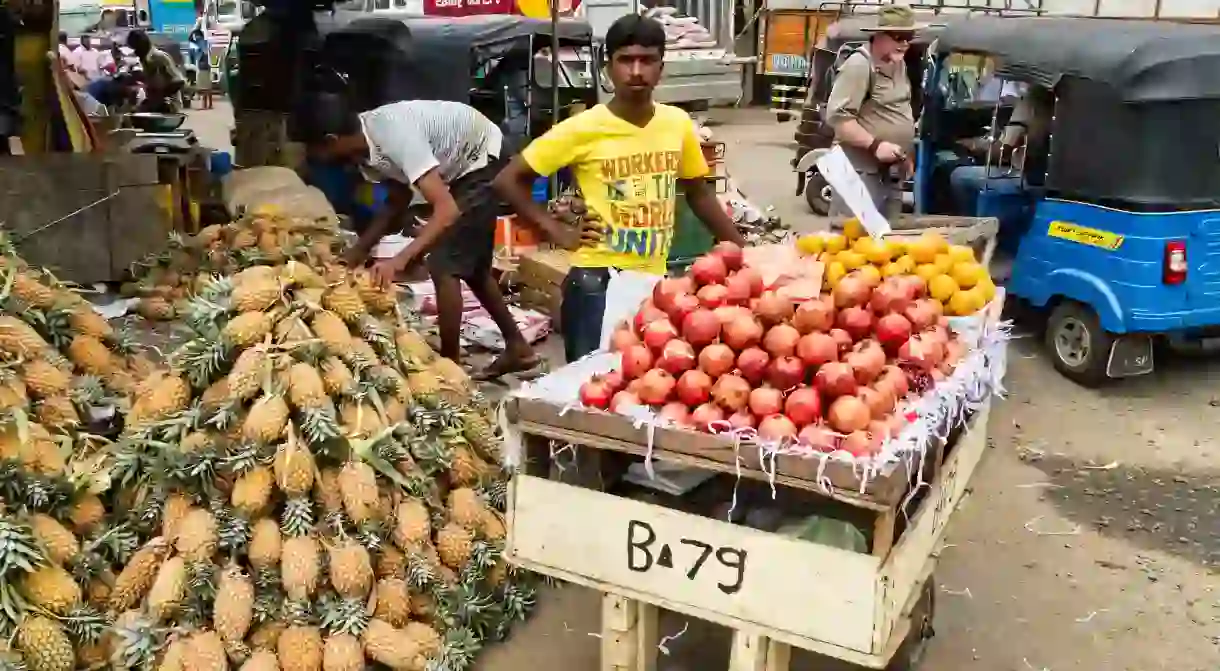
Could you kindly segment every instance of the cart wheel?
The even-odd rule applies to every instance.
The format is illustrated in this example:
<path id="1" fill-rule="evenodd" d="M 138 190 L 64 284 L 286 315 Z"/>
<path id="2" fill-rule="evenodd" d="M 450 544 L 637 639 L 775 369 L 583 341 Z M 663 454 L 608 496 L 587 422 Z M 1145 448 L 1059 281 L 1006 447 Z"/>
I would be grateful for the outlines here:
<path id="1" fill-rule="evenodd" d="M 919 667 L 926 652 L 928 642 L 934 635 L 933 622 L 935 611 L 935 581 L 933 577 L 929 577 L 924 586 L 922 595 L 911 614 L 912 624 L 911 631 L 907 638 L 900 646 L 885 671 L 915 671 Z"/>
<path id="2" fill-rule="evenodd" d="M 1106 371 L 1114 337 L 1103 329 L 1095 312 L 1087 306 L 1074 301 L 1065 300 L 1054 308 L 1048 321 L 1045 338 L 1047 347 L 1051 355 L 1055 368 L 1066 377 L 1086 387 L 1097 387 L 1108 379 Z"/>
<path id="3" fill-rule="evenodd" d="M 804 189 L 805 199 L 812 212 L 820 216 L 829 216 L 830 204 L 833 193 L 833 189 L 819 172 L 813 171 L 808 176 Z"/>

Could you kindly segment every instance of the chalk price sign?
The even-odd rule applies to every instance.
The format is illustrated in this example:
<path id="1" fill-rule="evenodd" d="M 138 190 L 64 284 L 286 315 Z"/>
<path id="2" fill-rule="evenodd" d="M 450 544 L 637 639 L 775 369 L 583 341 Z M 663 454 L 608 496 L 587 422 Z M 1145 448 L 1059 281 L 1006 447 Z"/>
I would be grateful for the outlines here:
<path id="1" fill-rule="evenodd" d="M 681 570 L 688 580 L 695 580 L 701 571 L 714 570 L 718 589 L 726 595 L 734 595 L 742 589 L 746 568 L 747 552 L 743 549 L 725 546 L 716 546 L 696 539 L 679 538 L 676 544 L 662 541 L 650 523 L 631 519 L 627 525 L 627 568 L 633 572 L 644 573 L 660 568 Z M 709 560 L 714 558 L 714 562 L 709 566 Z"/>

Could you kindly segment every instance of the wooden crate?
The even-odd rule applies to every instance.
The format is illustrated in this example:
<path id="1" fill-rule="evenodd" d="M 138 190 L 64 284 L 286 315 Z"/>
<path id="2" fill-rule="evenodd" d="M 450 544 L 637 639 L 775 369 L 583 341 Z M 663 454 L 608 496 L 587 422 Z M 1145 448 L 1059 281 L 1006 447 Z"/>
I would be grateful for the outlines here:
<path id="1" fill-rule="evenodd" d="M 652 669 L 655 662 L 656 606 L 735 629 L 733 668 L 784 671 L 791 646 L 871 668 L 884 668 L 912 631 L 912 617 L 935 562 L 950 514 L 957 508 L 985 450 L 989 402 L 942 449 L 932 450 L 930 484 L 898 538 L 894 529 L 907 488 L 897 486 L 894 472 L 878 479 L 883 483 L 862 493 L 837 490 L 824 497 L 868 510 L 875 516 L 870 554 L 855 553 L 605 493 L 604 486 L 612 478 L 599 459 L 612 452 L 644 453 L 643 443 L 609 435 L 609 424 L 571 427 L 573 409 L 544 423 L 536 407 L 518 401 L 509 416 L 524 437 L 527 463 L 513 479 L 509 503 L 507 557 L 521 567 L 599 590 L 607 595 L 603 617 L 603 669 Z M 737 470 L 717 453 L 701 454 L 700 437 L 685 431 L 686 449 L 675 432 L 658 429 L 652 453 L 656 459 L 725 472 Z M 577 463 L 559 473 L 546 452 L 551 439 L 577 444 Z M 792 474 L 801 470 L 790 465 L 779 483 L 819 493 L 816 482 Z M 827 476 L 844 482 L 848 475 L 828 468 Z M 765 477 L 746 465 L 742 476 Z"/>

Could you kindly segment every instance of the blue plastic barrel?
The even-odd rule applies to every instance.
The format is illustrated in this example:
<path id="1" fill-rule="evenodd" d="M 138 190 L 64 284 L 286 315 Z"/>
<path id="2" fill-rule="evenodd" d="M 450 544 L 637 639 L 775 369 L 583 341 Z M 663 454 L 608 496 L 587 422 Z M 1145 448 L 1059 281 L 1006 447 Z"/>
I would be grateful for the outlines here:
<path id="1" fill-rule="evenodd" d="M 548 201 L 549 181 L 549 177 L 539 177 L 534 180 L 532 187 L 532 197 L 535 202 L 544 203 Z"/>
<path id="2" fill-rule="evenodd" d="M 233 169 L 232 158 L 230 152 L 220 151 L 212 151 L 210 154 L 209 165 L 210 171 L 214 177 L 219 178 L 223 177 L 231 173 Z"/>

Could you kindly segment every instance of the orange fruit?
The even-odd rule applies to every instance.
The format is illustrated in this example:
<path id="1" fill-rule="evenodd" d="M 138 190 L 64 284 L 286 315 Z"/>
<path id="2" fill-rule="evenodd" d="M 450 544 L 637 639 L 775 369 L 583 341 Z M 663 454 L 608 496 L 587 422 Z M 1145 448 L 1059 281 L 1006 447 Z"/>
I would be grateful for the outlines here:
<path id="1" fill-rule="evenodd" d="M 930 282 L 932 278 L 940 274 L 940 271 L 934 263 L 924 263 L 916 266 L 914 270 L 914 274 L 920 277 L 926 282 Z M 912 257 L 903 257 L 907 259 Z"/>
<path id="2" fill-rule="evenodd" d="M 805 235 L 798 238 L 796 245 L 798 250 L 802 255 L 809 256 L 816 256 L 822 252 L 826 243 L 822 236 L 814 234 L 815 235 Z"/>
<path id="3" fill-rule="evenodd" d="M 949 274 L 954 265 L 952 259 L 946 254 L 937 254 L 934 258 L 933 262 L 941 274 Z"/>
<path id="4" fill-rule="evenodd" d="M 937 300 L 943 303 L 947 302 L 958 292 L 959 288 L 957 284 L 952 277 L 944 274 L 940 274 L 933 277 L 928 283 L 928 287 L 930 295 Z"/>
<path id="5" fill-rule="evenodd" d="M 949 243 L 944 237 L 937 233 L 926 233 L 920 238 L 930 242 L 935 246 L 937 253 L 946 253 L 949 247 Z"/>
<path id="6" fill-rule="evenodd" d="M 969 289 L 977 285 L 981 278 L 986 277 L 986 272 L 976 263 L 972 261 L 968 261 L 958 263 L 954 265 L 950 274 L 959 287 L 965 289 Z"/>
<path id="7" fill-rule="evenodd" d="M 867 263 L 867 259 L 861 254 L 852 250 L 847 250 L 839 253 L 836 257 L 836 260 L 842 263 L 847 270 L 854 270 L 863 266 Z"/>
<path id="8" fill-rule="evenodd" d="M 832 289 L 838 285 L 839 281 L 847 274 L 847 270 L 843 264 L 839 261 L 833 261 L 826 265 L 826 281 L 828 285 Z"/>
<path id="9" fill-rule="evenodd" d="M 918 263 L 933 263 L 938 252 L 935 242 L 923 236 L 907 245 L 907 253 Z"/>
<path id="10" fill-rule="evenodd" d="M 864 265 L 852 273 L 858 275 L 867 282 L 869 286 L 874 288 L 880 285 L 882 277 L 881 271 L 875 265 Z"/>
<path id="11" fill-rule="evenodd" d="M 975 285 L 975 289 L 979 290 L 982 293 L 985 303 L 989 303 L 994 299 L 996 292 L 996 286 L 991 278 L 985 276 Z"/>
<path id="12" fill-rule="evenodd" d="M 882 276 L 887 277 L 898 276 L 908 274 L 903 265 L 896 261 L 886 264 L 882 269 Z"/>
<path id="13" fill-rule="evenodd" d="M 975 262 L 974 250 L 971 247 L 963 245 L 953 245 L 948 248 L 947 253 L 955 264 L 963 262 Z"/>
<path id="14" fill-rule="evenodd" d="M 978 289 L 960 290 L 952 296 L 947 306 L 949 312 L 954 315 L 961 316 L 973 315 L 984 307 L 986 303 L 980 290 Z"/>
<path id="15" fill-rule="evenodd" d="M 849 241 L 853 241 L 869 235 L 858 218 L 852 217 L 844 222 L 843 234 Z"/>
<path id="16" fill-rule="evenodd" d="M 885 241 L 885 243 L 890 252 L 892 258 L 897 258 L 902 256 L 907 253 L 907 245 L 905 241 L 894 238 L 890 238 Z"/>
<path id="17" fill-rule="evenodd" d="M 829 236 L 825 240 L 824 247 L 825 251 L 834 254 L 841 252 L 846 248 L 847 242 L 843 235 L 834 234 Z"/>

